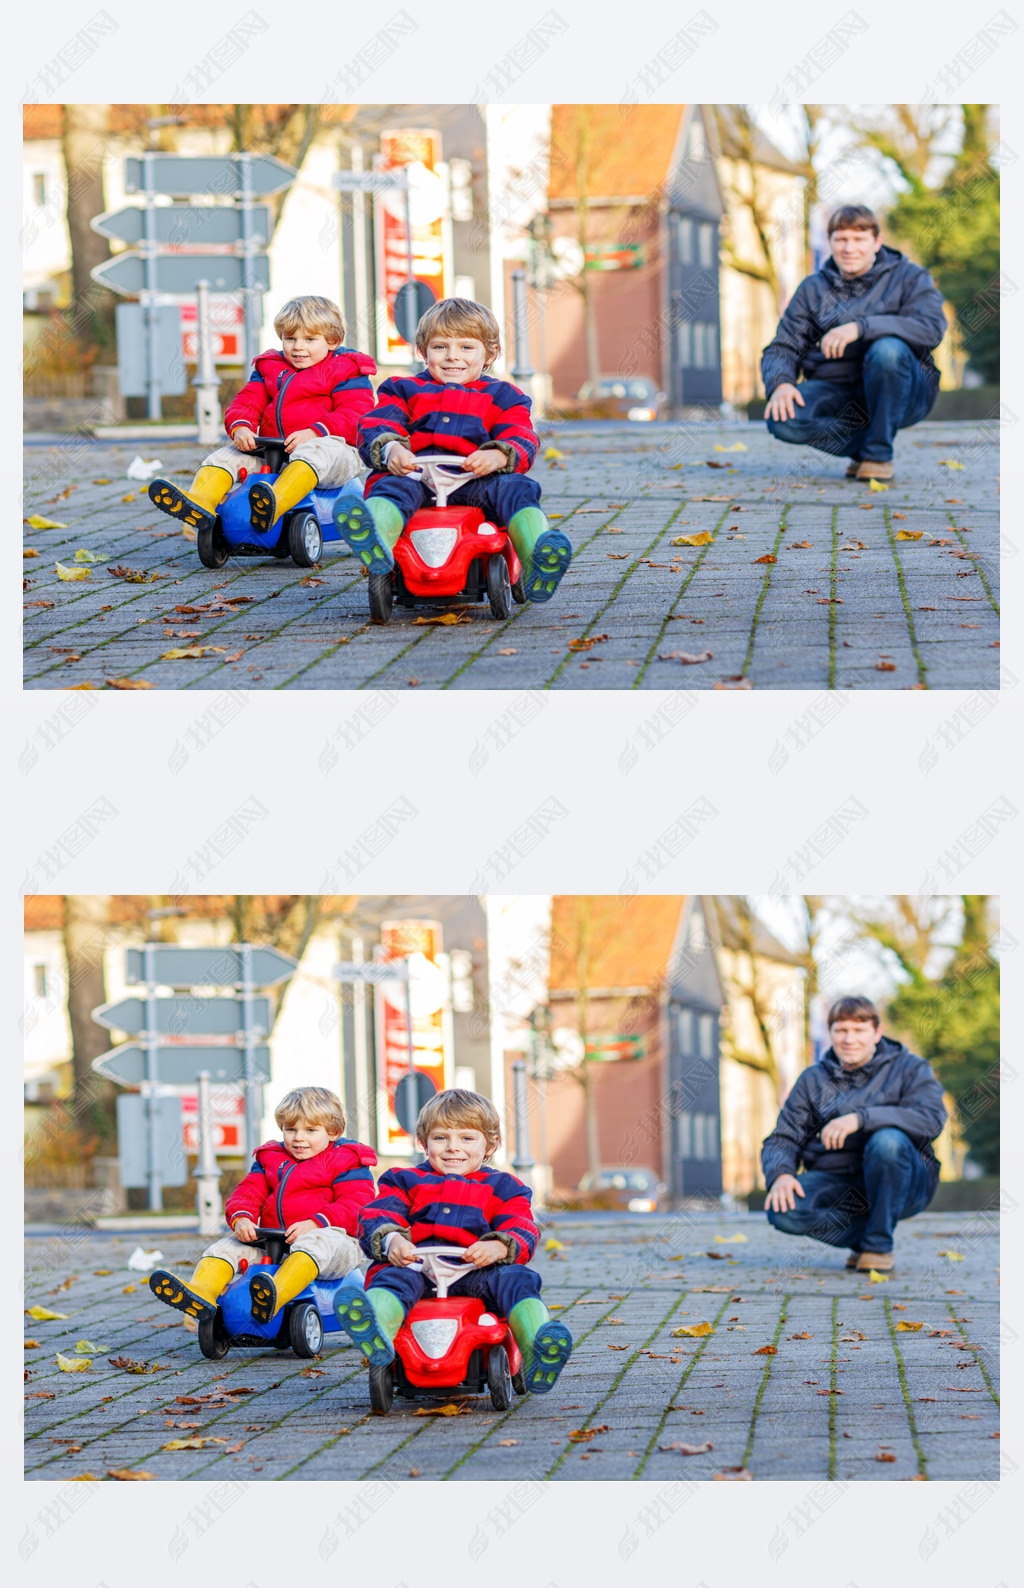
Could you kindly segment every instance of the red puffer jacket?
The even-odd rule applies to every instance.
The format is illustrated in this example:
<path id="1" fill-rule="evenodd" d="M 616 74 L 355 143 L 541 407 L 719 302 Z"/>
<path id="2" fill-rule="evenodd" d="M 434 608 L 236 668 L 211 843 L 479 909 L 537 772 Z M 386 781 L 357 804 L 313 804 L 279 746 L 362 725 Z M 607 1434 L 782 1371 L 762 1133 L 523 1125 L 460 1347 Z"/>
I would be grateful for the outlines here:
<path id="1" fill-rule="evenodd" d="M 356 446 L 359 418 L 373 407 L 374 396 L 369 377 L 377 370 L 371 357 L 349 348 L 337 348 L 317 365 L 299 370 L 292 369 L 279 349 L 262 353 L 255 359 L 251 379 L 226 409 L 224 424 L 229 436 L 238 425 L 245 424 L 256 434 L 285 438 L 297 430 L 310 428 L 324 436 L 336 436 Z"/>
<path id="2" fill-rule="evenodd" d="M 224 1209 L 229 1226 L 243 1216 L 264 1227 L 285 1229 L 294 1222 L 310 1218 L 322 1226 L 342 1229 L 352 1236 L 357 1233 L 359 1211 L 374 1197 L 374 1182 L 369 1167 L 377 1162 L 373 1149 L 361 1143 L 340 1138 L 311 1159 L 295 1160 L 286 1150 L 282 1141 L 266 1142 L 255 1151 L 253 1167 L 230 1196 Z"/>

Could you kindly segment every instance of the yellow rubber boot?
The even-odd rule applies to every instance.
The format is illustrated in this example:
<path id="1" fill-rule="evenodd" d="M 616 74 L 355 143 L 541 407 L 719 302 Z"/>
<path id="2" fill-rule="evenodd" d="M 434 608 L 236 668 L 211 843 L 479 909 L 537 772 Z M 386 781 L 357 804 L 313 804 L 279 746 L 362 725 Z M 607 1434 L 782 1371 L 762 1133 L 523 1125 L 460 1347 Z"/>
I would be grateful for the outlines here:
<path id="1" fill-rule="evenodd" d="M 219 1297 L 233 1277 L 235 1268 L 224 1258 L 203 1256 L 198 1263 L 190 1280 L 186 1282 L 166 1270 L 155 1270 L 149 1278 L 150 1289 L 160 1300 L 198 1321 L 216 1315 Z"/>
<path id="2" fill-rule="evenodd" d="M 184 526 L 197 530 L 205 525 L 215 523 L 218 509 L 234 482 L 230 471 L 217 466 L 203 465 L 186 493 L 172 482 L 164 479 L 153 479 L 148 488 L 149 498 L 160 510 L 180 520 Z"/>
<path id="3" fill-rule="evenodd" d="M 318 475 L 309 464 L 301 460 L 291 460 L 273 483 L 264 483 L 258 476 L 251 485 L 248 494 L 251 526 L 260 533 L 268 530 L 318 484 Z"/>
<path id="4" fill-rule="evenodd" d="M 307 1253 L 296 1251 L 288 1255 L 274 1274 L 270 1274 L 264 1266 L 257 1266 L 250 1279 L 251 1314 L 257 1322 L 267 1323 L 290 1301 L 319 1275 L 318 1264 Z"/>

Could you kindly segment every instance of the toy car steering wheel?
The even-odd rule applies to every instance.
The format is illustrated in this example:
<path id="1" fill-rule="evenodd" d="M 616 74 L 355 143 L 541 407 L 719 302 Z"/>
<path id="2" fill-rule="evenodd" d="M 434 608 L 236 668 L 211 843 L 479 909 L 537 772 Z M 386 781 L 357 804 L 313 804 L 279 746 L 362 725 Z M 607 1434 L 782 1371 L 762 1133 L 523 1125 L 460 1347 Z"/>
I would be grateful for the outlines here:
<path id="1" fill-rule="evenodd" d="M 438 1299 L 445 1299 L 449 1286 L 471 1269 L 473 1265 L 465 1262 L 462 1255 L 466 1248 L 450 1246 L 417 1247 L 417 1260 L 405 1266 L 423 1274 L 435 1287 Z"/>
<path id="2" fill-rule="evenodd" d="M 417 469 L 405 477 L 424 480 L 434 493 L 438 508 L 446 507 L 449 495 L 475 477 L 470 473 L 461 469 L 458 459 L 449 454 L 441 455 L 417 455 Z M 457 473 L 446 472 L 453 470 Z"/>

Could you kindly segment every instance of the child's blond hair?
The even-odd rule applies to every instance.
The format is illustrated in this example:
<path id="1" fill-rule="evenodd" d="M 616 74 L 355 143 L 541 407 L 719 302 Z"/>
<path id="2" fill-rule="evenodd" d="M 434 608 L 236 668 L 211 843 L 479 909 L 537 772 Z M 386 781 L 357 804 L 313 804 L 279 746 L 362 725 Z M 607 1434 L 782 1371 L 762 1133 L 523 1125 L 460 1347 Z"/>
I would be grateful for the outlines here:
<path id="1" fill-rule="evenodd" d="M 340 346 L 345 340 L 345 323 L 340 309 L 333 301 L 321 296 L 303 296 L 292 299 L 283 306 L 275 317 L 274 326 L 276 334 L 280 337 L 293 334 L 300 329 L 308 335 L 322 335 L 329 344 Z"/>
<path id="2" fill-rule="evenodd" d="M 343 1105 L 337 1095 L 328 1089 L 317 1087 L 301 1087 L 289 1092 L 280 1102 L 275 1111 L 275 1121 L 279 1127 L 292 1126 L 300 1122 L 313 1126 L 322 1126 L 332 1138 L 343 1136 L 346 1126 L 346 1117 Z"/>
<path id="3" fill-rule="evenodd" d="M 486 350 L 486 368 L 498 357 L 501 351 L 500 329 L 496 318 L 486 306 L 475 301 L 462 298 L 448 298 L 435 303 L 424 314 L 418 322 L 415 341 L 417 352 L 424 353 L 431 339 L 436 336 L 457 337 L 470 337 L 482 342 Z"/>
<path id="4" fill-rule="evenodd" d="M 416 1122 L 415 1137 L 424 1147 L 432 1130 L 439 1128 L 478 1130 L 483 1134 L 487 1143 L 487 1156 L 491 1155 L 501 1143 L 501 1128 L 499 1115 L 492 1102 L 477 1092 L 456 1088 L 437 1093 L 422 1107 Z"/>

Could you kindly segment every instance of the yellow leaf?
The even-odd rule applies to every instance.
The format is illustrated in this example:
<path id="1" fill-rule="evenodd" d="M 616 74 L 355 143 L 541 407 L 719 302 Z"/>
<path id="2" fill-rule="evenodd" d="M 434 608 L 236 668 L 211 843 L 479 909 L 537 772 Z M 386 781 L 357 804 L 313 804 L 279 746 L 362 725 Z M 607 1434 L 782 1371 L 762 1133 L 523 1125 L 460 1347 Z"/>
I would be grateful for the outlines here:
<path id="1" fill-rule="evenodd" d="M 684 1326 L 671 1331 L 671 1337 L 703 1337 L 715 1331 L 710 1322 L 705 1321 L 691 1326 Z"/>
<path id="2" fill-rule="evenodd" d="M 24 1342 L 24 1349 L 40 1349 L 40 1345 L 39 1342 L 33 1339 L 26 1339 Z"/>
<path id="3" fill-rule="evenodd" d="M 964 1254 L 951 1249 L 941 1249 L 937 1255 L 944 1256 L 949 1260 L 958 1262 L 964 1260 Z"/>
<path id="4" fill-rule="evenodd" d="M 92 571 L 87 567 L 74 568 L 63 565 L 58 561 L 55 565 L 55 570 L 59 579 L 63 581 L 73 581 L 89 579 Z"/>
<path id="5" fill-rule="evenodd" d="M 939 466 L 945 467 L 954 470 L 961 471 L 965 468 L 963 463 L 952 459 L 939 460 Z"/>
<path id="6" fill-rule="evenodd" d="M 549 446 L 544 450 L 543 457 L 545 461 L 556 461 L 560 460 L 564 457 L 563 453 L 553 446 Z"/>
<path id="7" fill-rule="evenodd" d="M 922 1330 L 923 1326 L 923 1322 L 915 1322 L 900 1320 L 895 1325 L 897 1332 L 916 1332 Z"/>
<path id="8" fill-rule="evenodd" d="M 69 527 L 67 524 L 57 521 L 50 520 L 39 515 L 32 515 L 24 520 L 30 527 L 37 530 L 59 528 L 63 529 Z"/>
<path id="9" fill-rule="evenodd" d="M 720 444 L 715 444 L 713 449 L 717 452 L 740 452 L 748 450 L 747 445 L 741 442 L 737 442 L 729 446 L 725 446 Z"/>
<path id="10" fill-rule="evenodd" d="M 454 611 L 448 611 L 434 617 L 418 617 L 413 620 L 414 625 L 430 625 L 451 626 L 471 621 L 469 614 L 463 610 L 458 612 Z"/>
<path id="11" fill-rule="evenodd" d="M 84 1339 L 76 1342 L 74 1349 L 77 1355 L 93 1356 L 102 1354 L 110 1349 L 108 1346 L 95 1343 Z"/>
<path id="12" fill-rule="evenodd" d="M 41 554 L 36 548 L 25 548 L 23 551 L 23 558 L 26 559 L 39 557 Z"/>
<path id="13" fill-rule="evenodd" d="M 869 480 L 869 489 L 874 492 L 889 490 L 889 486 L 873 478 Z"/>
<path id="14" fill-rule="evenodd" d="M 93 689 L 97 687 L 94 683 L 88 681 L 67 687 L 73 690 L 78 690 Z"/>
<path id="15" fill-rule="evenodd" d="M 880 1273 L 872 1268 L 869 1272 L 868 1278 L 870 1283 L 888 1282 L 890 1276 Z"/>
<path id="16" fill-rule="evenodd" d="M 133 492 L 122 497 L 121 500 L 124 503 L 128 503 L 134 500 L 135 493 Z"/>
<path id="17" fill-rule="evenodd" d="M 466 1402 L 458 1404 L 450 1403 L 437 1407 L 421 1407 L 414 1412 L 414 1416 L 430 1416 L 434 1415 L 448 1417 L 457 1416 L 469 1410 Z"/>
<path id="18" fill-rule="evenodd" d="M 92 483 L 95 485 L 104 485 L 112 483 L 112 479 L 105 477 L 93 479 Z"/>
<path id="19" fill-rule="evenodd" d="M 173 1440 L 161 1446 L 161 1450 L 172 1451 L 202 1449 L 209 1443 L 227 1443 L 226 1438 L 205 1436 L 194 1436 L 189 1438 Z"/>
<path id="20" fill-rule="evenodd" d="M 198 659 L 209 653 L 222 652 L 227 651 L 225 646 L 194 646 L 174 648 L 161 655 L 161 659 Z"/>
<path id="21" fill-rule="evenodd" d="M 110 1269 L 93 1270 L 94 1275 L 98 1277 L 111 1275 L 114 1271 Z"/>
<path id="22" fill-rule="evenodd" d="M 896 532 L 896 541 L 915 541 L 922 539 L 923 531 L 913 531 L 901 529 Z"/>
<path id="23" fill-rule="evenodd" d="M 671 546 L 701 546 L 711 544 L 713 536 L 707 531 L 702 531 L 692 535 L 687 535 L 676 537 L 669 542 Z"/>
<path id="24" fill-rule="evenodd" d="M 25 1309 L 28 1315 L 37 1321 L 66 1320 L 69 1315 L 54 1311 L 48 1309 L 39 1305 L 35 1305 L 30 1308 Z"/>
<path id="25" fill-rule="evenodd" d="M 122 1294 L 133 1294 L 137 1287 L 134 1283 L 122 1288 Z"/>
<path id="26" fill-rule="evenodd" d="M 104 561 L 102 554 L 92 552 L 86 548 L 78 548 L 75 553 L 75 562 L 82 564 L 91 564 Z"/>
<path id="27" fill-rule="evenodd" d="M 133 679 L 126 677 L 114 679 L 106 679 L 107 687 L 122 690 L 144 690 L 156 687 L 152 681 Z"/>
<path id="28" fill-rule="evenodd" d="M 749 1238 L 740 1232 L 728 1237 L 716 1234 L 714 1238 L 716 1243 L 726 1244 L 735 1243 L 746 1243 Z"/>
<path id="29" fill-rule="evenodd" d="M 58 1352 L 56 1356 L 57 1364 L 61 1372 L 76 1372 L 88 1370 L 93 1365 L 90 1357 L 67 1357 Z"/>
<path id="30" fill-rule="evenodd" d="M 122 1481 L 139 1480 L 152 1480 L 154 1475 L 144 1470 L 135 1471 L 125 1468 L 119 1469 L 108 1469 L 107 1476 L 113 1479 Z"/>
<path id="31" fill-rule="evenodd" d="M 564 1245 L 554 1237 L 549 1237 L 544 1244 L 544 1250 L 549 1251 L 559 1251 L 564 1250 Z"/>

